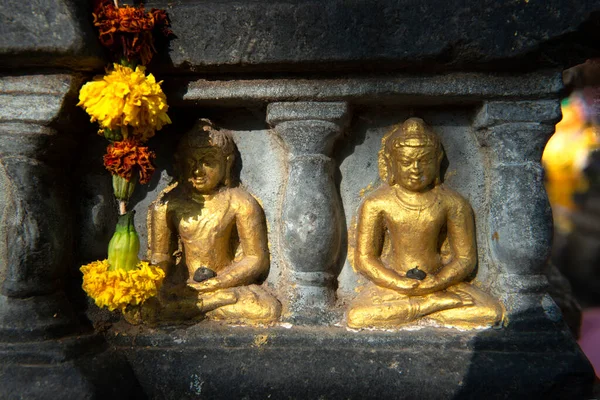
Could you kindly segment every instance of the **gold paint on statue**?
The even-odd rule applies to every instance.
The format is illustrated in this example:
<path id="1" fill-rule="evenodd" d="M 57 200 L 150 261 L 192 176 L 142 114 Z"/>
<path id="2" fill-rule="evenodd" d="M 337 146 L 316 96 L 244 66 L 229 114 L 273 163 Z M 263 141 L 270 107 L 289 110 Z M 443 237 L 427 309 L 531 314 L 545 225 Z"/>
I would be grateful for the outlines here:
<path id="1" fill-rule="evenodd" d="M 499 302 L 466 281 L 474 270 L 477 260 L 473 215 L 469 202 L 440 182 L 440 165 L 443 158 L 443 151 L 438 137 L 421 119 L 412 118 L 395 127 L 384 136 L 379 156 L 380 175 L 384 183 L 366 197 L 358 213 L 354 267 L 370 281 L 352 303 L 348 312 L 348 325 L 352 328 L 392 328 L 426 318 L 442 325 L 464 328 L 471 328 L 498 324 L 503 319 L 503 309 Z"/>
<path id="2" fill-rule="evenodd" d="M 142 310 L 142 318 L 162 320 L 182 320 L 196 317 L 240 323 L 272 323 L 280 317 L 281 305 L 278 300 L 257 283 L 266 277 L 269 267 L 269 256 L 265 218 L 261 207 L 251 195 L 240 187 L 232 187 L 231 172 L 235 154 L 234 144 L 228 132 L 219 130 L 206 121 L 201 121 L 199 126 L 185 136 L 179 146 L 176 160 L 177 184 L 166 189 L 150 207 L 148 218 L 149 236 L 149 257 L 152 263 L 163 267 L 168 274 L 158 304 L 150 310 Z M 202 271 L 217 274 L 212 277 L 197 278 Z M 144 316 L 154 313 L 150 318 Z"/>

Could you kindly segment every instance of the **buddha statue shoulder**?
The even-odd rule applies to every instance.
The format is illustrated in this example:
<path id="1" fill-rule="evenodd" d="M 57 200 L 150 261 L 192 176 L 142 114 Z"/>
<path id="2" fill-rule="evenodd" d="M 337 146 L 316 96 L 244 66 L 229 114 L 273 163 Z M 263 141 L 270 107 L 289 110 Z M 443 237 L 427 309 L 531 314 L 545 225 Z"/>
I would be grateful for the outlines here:
<path id="1" fill-rule="evenodd" d="M 235 157 L 235 145 L 229 132 L 219 129 L 206 120 L 200 120 L 193 130 L 184 135 L 179 145 L 175 159 L 177 180 L 176 184 L 164 191 L 150 207 L 148 217 L 149 258 L 153 264 L 161 266 L 166 272 L 167 276 L 159 297 L 160 305 L 156 306 L 154 318 L 160 320 L 181 320 L 199 318 L 251 324 L 275 322 L 279 318 L 282 304 L 259 283 L 267 276 L 269 268 L 269 255 L 265 217 L 261 205 L 243 188 L 234 186 L 231 175 Z"/>
<path id="2" fill-rule="evenodd" d="M 420 118 L 411 118 L 389 131 L 383 138 L 379 166 L 383 184 L 365 198 L 358 212 L 354 267 L 370 282 L 351 304 L 347 314 L 348 326 L 352 328 L 392 328 L 424 319 L 446 326 L 468 328 L 498 325 L 503 319 L 503 308 L 499 302 L 468 281 L 476 266 L 477 256 L 473 212 L 467 200 L 443 184 L 440 178 L 440 165 L 443 158 L 443 150 L 438 136 Z"/>

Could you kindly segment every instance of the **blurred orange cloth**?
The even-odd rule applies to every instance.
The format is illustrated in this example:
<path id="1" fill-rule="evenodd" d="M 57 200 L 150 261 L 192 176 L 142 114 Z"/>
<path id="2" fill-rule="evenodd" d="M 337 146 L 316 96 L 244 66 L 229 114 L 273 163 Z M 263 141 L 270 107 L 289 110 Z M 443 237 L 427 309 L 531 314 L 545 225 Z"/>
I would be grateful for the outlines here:
<path id="1" fill-rule="evenodd" d="M 590 151 L 598 147 L 600 143 L 598 139 L 597 128 L 586 124 L 583 107 L 579 101 L 566 101 L 561 105 L 563 118 L 556 126 L 556 131 L 547 144 L 543 153 L 542 160 L 546 173 L 546 188 L 553 211 L 556 226 L 563 231 L 570 231 L 570 222 L 568 218 L 568 213 L 576 208 L 573 197 L 576 192 L 584 192 L 587 188 L 587 181 L 583 173 Z"/>

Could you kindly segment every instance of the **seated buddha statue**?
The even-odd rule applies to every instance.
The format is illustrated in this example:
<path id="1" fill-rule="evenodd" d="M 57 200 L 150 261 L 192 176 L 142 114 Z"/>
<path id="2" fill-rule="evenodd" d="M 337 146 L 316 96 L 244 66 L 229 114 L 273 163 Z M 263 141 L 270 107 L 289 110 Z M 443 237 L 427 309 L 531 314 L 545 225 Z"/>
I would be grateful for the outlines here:
<path id="1" fill-rule="evenodd" d="M 160 305 L 156 306 L 159 320 L 178 320 L 194 318 L 202 318 L 240 323 L 270 323 L 278 320 L 281 312 L 281 303 L 259 284 L 266 276 L 270 266 L 265 216 L 260 205 L 247 191 L 240 187 L 234 187 L 231 174 L 235 158 L 235 146 L 229 132 L 217 128 L 206 120 L 200 120 L 196 127 L 182 138 L 176 154 L 176 167 L 177 183 L 166 189 L 150 207 L 148 216 L 149 236 L 149 256 L 151 263 L 161 266 L 167 274 L 159 298 Z"/>
<path id="2" fill-rule="evenodd" d="M 348 326 L 352 328 L 392 328 L 424 319 L 446 326 L 465 328 L 483 327 L 499 324 L 503 317 L 503 308 L 499 302 L 468 281 L 477 263 L 477 256 L 473 213 L 468 201 L 442 183 L 440 177 L 440 165 L 443 158 L 443 150 L 438 136 L 420 118 L 411 118 L 397 125 L 384 136 L 379 156 L 380 174 L 384 183 L 365 198 L 358 212 L 354 268 L 370 281 L 350 305 L 347 315 Z"/>

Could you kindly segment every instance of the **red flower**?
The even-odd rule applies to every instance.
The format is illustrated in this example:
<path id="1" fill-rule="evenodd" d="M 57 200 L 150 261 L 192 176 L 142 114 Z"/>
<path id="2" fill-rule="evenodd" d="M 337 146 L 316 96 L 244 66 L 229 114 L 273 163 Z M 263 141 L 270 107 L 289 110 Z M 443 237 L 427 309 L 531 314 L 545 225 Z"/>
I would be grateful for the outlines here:
<path id="1" fill-rule="evenodd" d="M 168 28 L 170 24 L 165 11 L 156 9 L 146 12 L 143 6 L 135 7 L 126 6 L 117 8 L 109 0 L 95 0 L 94 13 L 94 24 L 99 30 L 99 36 L 100 42 L 118 57 L 122 56 L 131 61 L 140 59 L 142 65 L 147 65 L 155 52 L 153 32 L 159 32 L 166 37 L 173 35 L 172 31 Z"/>
<path id="2" fill-rule="evenodd" d="M 120 176 L 128 181 L 131 180 L 134 170 L 137 169 L 139 173 L 139 181 L 142 185 L 148 183 L 155 169 L 151 161 L 155 158 L 154 152 L 148 150 L 148 147 L 142 146 L 138 142 L 133 139 L 128 139 L 118 142 L 114 142 L 107 147 L 107 153 L 104 157 L 104 164 L 106 168 L 111 174 Z"/>

